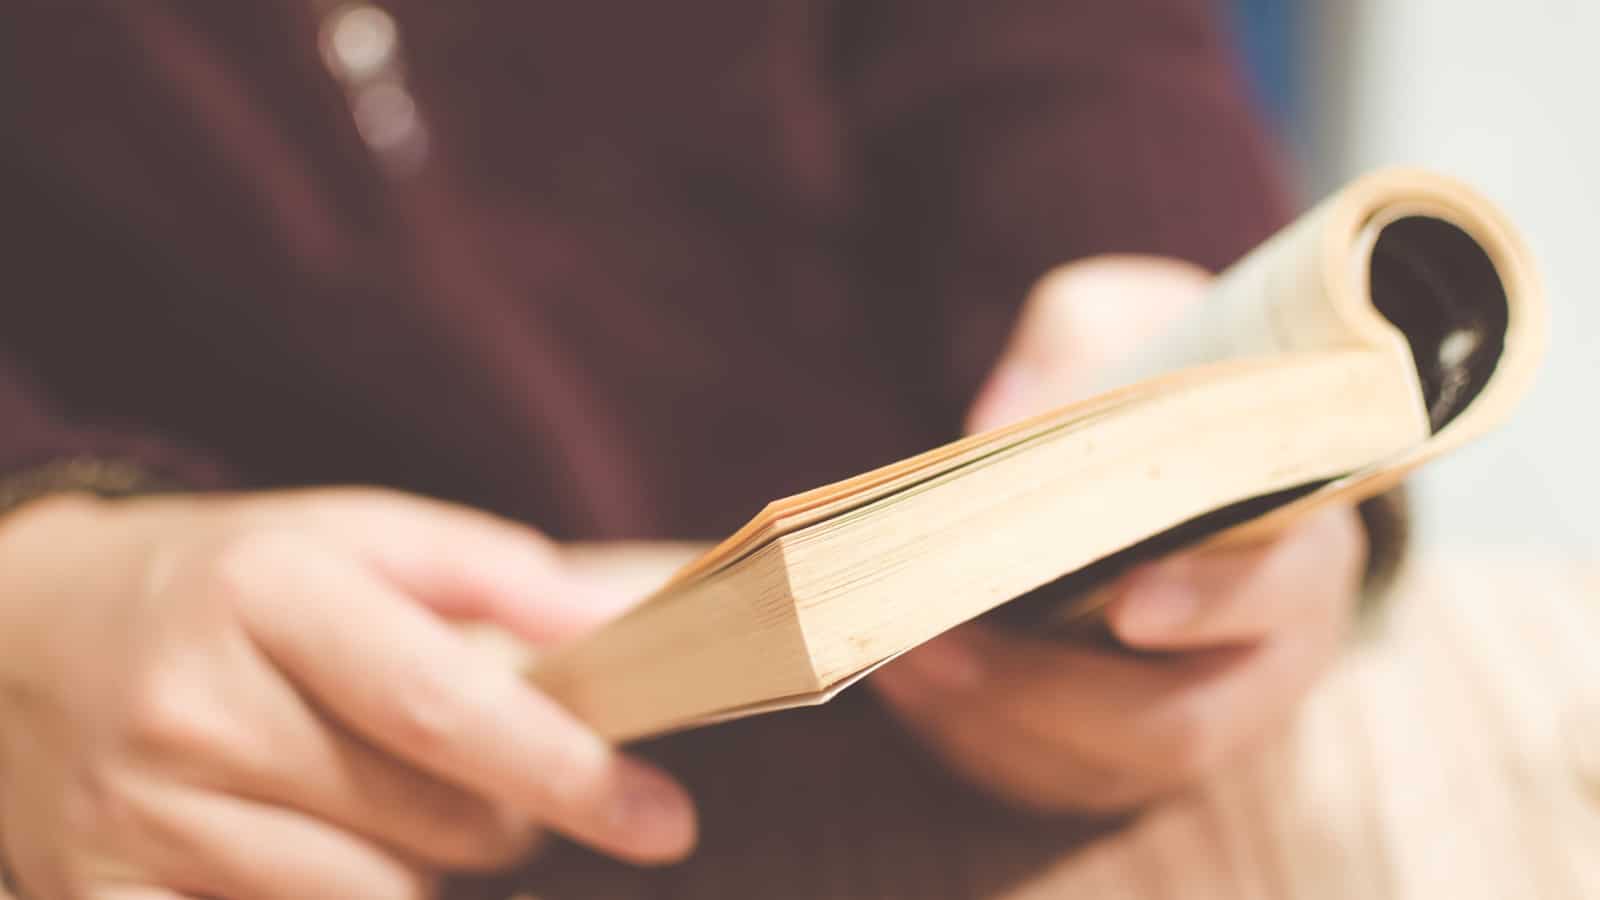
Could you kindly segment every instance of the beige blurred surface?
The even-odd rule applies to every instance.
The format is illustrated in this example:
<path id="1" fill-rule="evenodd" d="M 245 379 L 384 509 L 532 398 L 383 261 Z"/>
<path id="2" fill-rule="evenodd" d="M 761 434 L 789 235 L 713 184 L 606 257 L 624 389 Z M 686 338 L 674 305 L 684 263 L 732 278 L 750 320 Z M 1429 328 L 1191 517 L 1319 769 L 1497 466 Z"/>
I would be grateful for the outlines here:
<path id="1" fill-rule="evenodd" d="M 1385 631 L 1357 651 L 1319 688 L 1286 738 L 1195 792 L 1126 824 L 1034 821 L 1002 811 L 954 786 L 891 728 L 859 692 L 822 709 L 751 720 L 663 741 L 652 750 L 690 781 L 704 810 L 704 844 L 684 866 L 652 872 L 629 870 L 566 846 L 513 881 L 467 886 L 458 896 L 561 898 L 1037 898 L 1070 896 L 1129 898 L 1600 898 L 1600 566 L 1523 557 L 1431 558 L 1413 567 Z"/>

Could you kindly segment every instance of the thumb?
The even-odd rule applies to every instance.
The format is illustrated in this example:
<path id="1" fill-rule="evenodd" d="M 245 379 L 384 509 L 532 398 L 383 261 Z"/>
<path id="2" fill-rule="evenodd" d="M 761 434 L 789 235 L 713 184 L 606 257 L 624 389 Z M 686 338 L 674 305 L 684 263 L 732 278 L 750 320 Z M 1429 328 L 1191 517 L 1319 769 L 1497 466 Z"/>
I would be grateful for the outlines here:
<path id="1" fill-rule="evenodd" d="M 570 639 L 621 613 L 638 599 L 567 566 L 553 541 L 530 527 L 488 513 L 448 503 L 387 491 L 348 490 L 327 492 L 311 500 L 318 507 L 309 518 L 331 538 L 339 541 L 403 593 L 447 619 L 494 624 L 529 642 L 545 645 Z"/>
<path id="2" fill-rule="evenodd" d="M 987 431 L 1094 394 L 1099 375 L 1165 328 L 1204 294 L 1211 277 L 1203 268 L 1179 260 L 1150 256 L 1101 256 L 1062 265 L 1042 278 L 1028 296 L 1006 349 L 977 396 L 967 418 L 968 432 Z"/>

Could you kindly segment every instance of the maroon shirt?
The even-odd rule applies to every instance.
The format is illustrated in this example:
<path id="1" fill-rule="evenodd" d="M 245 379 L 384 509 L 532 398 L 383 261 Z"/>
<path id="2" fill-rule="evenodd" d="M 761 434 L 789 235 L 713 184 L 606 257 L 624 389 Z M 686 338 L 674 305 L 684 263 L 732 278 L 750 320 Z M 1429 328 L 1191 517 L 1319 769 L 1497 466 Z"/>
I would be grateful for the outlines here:
<path id="1" fill-rule="evenodd" d="M 341 79 L 319 48 L 320 11 L 313 2 L 10 0 L 0 5 L 0 474 L 75 455 L 126 460 L 199 486 L 379 483 L 495 508 L 565 538 L 718 537 L 770 500 L 948 441 L 1032 282 L 1053 265 L 1098 252 L 1156 252 L 1221 266 L 1270 233 L 1283 209 L 1261 137 L 1207 3 L 1197 0 L 876 0 L 527 3 L 391 0 L 400 44 L 380 76 Z"/>

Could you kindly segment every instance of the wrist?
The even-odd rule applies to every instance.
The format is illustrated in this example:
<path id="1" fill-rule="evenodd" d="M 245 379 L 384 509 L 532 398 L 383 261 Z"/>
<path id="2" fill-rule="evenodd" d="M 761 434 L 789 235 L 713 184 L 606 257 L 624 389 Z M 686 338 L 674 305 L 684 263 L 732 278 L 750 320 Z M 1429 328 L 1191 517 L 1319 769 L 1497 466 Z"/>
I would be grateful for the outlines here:
<path id="1" fill-rule="evenodd" d="M 105 501 L 87 493 L 67 492 L 38 497 L 0 516 L 0 676 L 24 674 L 10 671 L 9 662 L 29 656 L 28 649 L 49 638 L 48 624 L 41 622 L 41 612 L 60 611 L 67 586 L 55 573 L 71 577 L 100 570 L 105 564 L 90 539 L 97 523 L 103 520 Z"/>

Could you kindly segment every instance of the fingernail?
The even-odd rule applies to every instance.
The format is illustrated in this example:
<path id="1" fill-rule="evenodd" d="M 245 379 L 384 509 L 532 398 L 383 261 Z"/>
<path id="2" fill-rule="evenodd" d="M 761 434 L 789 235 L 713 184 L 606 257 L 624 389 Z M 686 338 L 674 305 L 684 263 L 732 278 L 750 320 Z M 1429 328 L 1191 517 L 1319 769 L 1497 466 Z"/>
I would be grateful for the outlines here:
<path id="1" fill-rule="evenodd" d="M 675 781 L 648 765 L 632 760 L 623 760 L 621 800 L 613 812 L 613 826 L 628 837 L 641 853 L 654 857 L 673 857 L 685 852 L 693 845 L 695 838 L 695 824 L 692 803 L 685 791 Z"/>
<path id="2" fill-rule="evenodd" d="M 1122 600 L 1118 620 L 1123 630 L 1141 637 L 1156 637 L 1170 634 L 1181 629 L 1193 620 L 1199 608 L 1199 594 L 1193 582 L 1181 572 L 1168 569 L 1155 569 L 1143 572 L 1131 578 Z"/>

